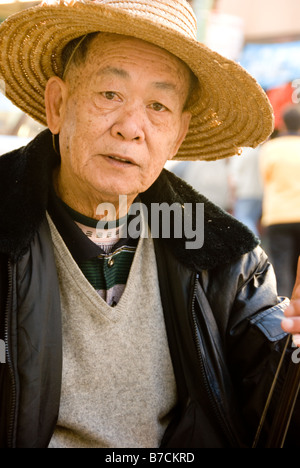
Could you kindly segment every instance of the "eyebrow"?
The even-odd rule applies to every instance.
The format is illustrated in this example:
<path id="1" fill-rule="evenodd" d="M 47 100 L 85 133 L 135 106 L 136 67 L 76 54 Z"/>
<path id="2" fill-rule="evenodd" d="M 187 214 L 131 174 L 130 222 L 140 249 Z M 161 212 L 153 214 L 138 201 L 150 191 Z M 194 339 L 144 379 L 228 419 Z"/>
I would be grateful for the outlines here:
<path id="1" fill-rule="evenodd" d="M 127 79 L 131 78 L 128 72 L 122 69 L 114 67 L 108 66 L 104 68 L 99 70 L 97 74 L 97 76 L 113 75 L 117 76 Z"/>
<path id="2" fill-rule="evenodd" d="M 130 75 L 125 69 L 109 66 L 106 67 L 98 71 L 97 76 L 106 76 L 111 75 L 120 77 L 126 79 L 130 79 Z M 157 81 L 152 83 L 153 87 L 159 89 L 173 91 L 177 91 L 177 88 L 175 84 L 171 82 L 159 81 Z"/>
<path id="3" fill-rule="evenodd" d="M 177 88 L 175 84 L 170 82 L 154 82 L 153 84 L 155 88 L 164 90 L 177 91 Z"/>

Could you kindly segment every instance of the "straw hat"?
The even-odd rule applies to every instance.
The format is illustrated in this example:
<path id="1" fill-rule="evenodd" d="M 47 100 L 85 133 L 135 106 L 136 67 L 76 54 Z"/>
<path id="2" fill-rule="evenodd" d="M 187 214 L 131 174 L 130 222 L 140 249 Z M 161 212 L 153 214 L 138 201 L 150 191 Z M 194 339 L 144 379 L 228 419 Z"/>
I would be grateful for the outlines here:
<path id="1" fill-rule="evenodd" d="M 0 79 L 4 80 L 6 96 L 21 109 L 43 125 L 47 125 L 44 102 L 44 93 L 47 81 L 53 75 L 63 76 L 61 54 L 64 47 L 72 40 L 92 32 L 100 31 L 132 36 L 147 41 L 163 48 L 183 60 L 191 69 L 198 79 L 200 85 L 197 99 L 192 108 L 192 116 L 190 129 L 176 157 L 185 160 L 212 160 L 227 157 L 238 153 L 241 147 L 254 147 L 266 140 L 273 128 L 273 113 L 266 95 L 254 79 L 236 63 L 221 56 L 196 40 L 196 20 L 192 9 L 185 0 L 66 0 L 49 0 L 40 5 L 22 11 L 9 17 L 0 27 Z"/>

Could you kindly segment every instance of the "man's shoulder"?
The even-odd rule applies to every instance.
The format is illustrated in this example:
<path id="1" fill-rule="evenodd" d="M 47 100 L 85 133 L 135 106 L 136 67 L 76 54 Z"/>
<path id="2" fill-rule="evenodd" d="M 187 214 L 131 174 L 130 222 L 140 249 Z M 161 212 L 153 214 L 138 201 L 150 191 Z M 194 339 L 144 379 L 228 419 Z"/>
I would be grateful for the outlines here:
<path id="1" fill-rule="evenodd" d="M 33 237 L 45 216 L 48 200 L 49 187 L 51 182 L 52 172 L 55 162 L 54 157 L 51 152 L 51 134 L 47 130 L 39 135 L 25 147 L 15 150 L 0 157 L 0 219 L 5 220 L 5 222 L 0 223 L 0 252 L 8 254 L 14 252 L 19 252 L 23 250 L 22 246 L 27 245 Z"/>

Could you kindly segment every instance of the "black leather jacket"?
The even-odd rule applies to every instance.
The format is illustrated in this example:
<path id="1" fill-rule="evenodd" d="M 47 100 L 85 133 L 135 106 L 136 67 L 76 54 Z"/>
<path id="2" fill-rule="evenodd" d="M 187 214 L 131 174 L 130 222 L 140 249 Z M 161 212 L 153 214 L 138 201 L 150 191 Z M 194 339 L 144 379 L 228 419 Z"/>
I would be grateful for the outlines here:
<path id="1" fill-rule="evenodd" d="M 250 447 L 253 439 L 286 337 L 279 325 L 286 302 L 277 298 L 273 271 L 252 233 L 234 219 L 213 205 L 172 174 L 164 170 L 159 178 L 148 191 L 141 195 L 142 201 L 150 207 L 151 202 L 205 203 L 205 241 L 202 249 L 189 251 L 184 248 L 183 239 L 156 239 L 155 244 L 162 301 L 170 349 L 178 390 L 179 403 L 162 442 L 163 447 L 195 448 L 200 447 Z M 7 352 L 6 364 L 0 364 L 0 447 L 47 447 L 52 436 L 58 416 L 61 384 L 62 350 L 60 296 L 50 233 L 45 215 L 47 207 L 52 170 L 59 161 L 52 149 L 50 132 L 45 131 L 28 146 L 0 158 L 0 338 L 6 340 Z M 262 436 L 262 445 L 270 426 L 278 392 L 276 392 Z M 291 428 L 290 444 L 297 445 L 296 439 L 298 420 L 294 418 Z"/>

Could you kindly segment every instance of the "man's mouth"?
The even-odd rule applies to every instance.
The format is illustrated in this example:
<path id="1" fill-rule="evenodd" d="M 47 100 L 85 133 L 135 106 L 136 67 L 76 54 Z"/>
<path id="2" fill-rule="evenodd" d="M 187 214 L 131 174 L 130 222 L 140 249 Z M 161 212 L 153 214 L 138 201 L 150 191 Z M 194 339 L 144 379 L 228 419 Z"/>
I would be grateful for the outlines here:
<path id="1" fill-rule="evenodd" d="M 131 161 L 130 161 L 127 159 L 117 156 L 113 155 L 109 155 L 108 158 L 114 160 L 129 164 L 132 164 Z"/>

